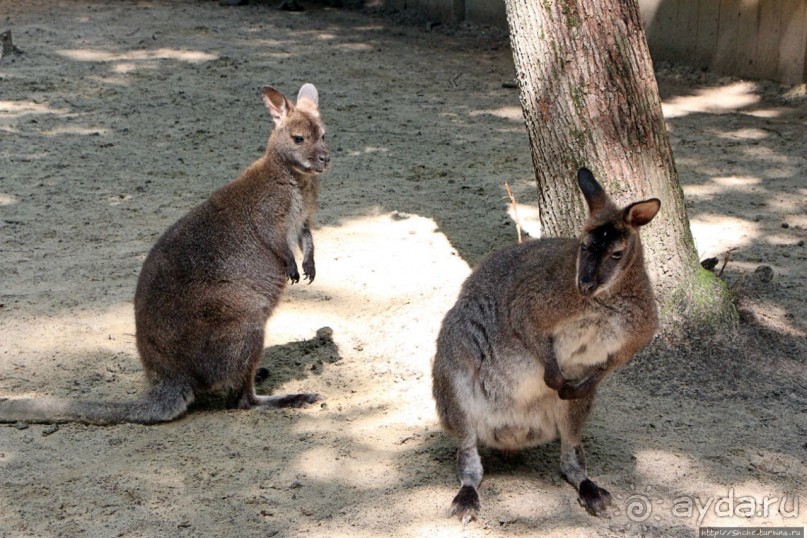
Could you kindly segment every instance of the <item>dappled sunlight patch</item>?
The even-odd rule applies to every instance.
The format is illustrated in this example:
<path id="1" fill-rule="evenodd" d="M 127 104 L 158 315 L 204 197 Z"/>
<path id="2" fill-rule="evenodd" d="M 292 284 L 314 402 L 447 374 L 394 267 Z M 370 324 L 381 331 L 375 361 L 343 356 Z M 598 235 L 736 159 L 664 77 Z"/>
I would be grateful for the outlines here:
<path id="1" fill-rule="evenodd" d="M 686 116 L 695 113 L 709 113 L 718 114 L 732 112 L 755 104 L 760 101 L 760 97 L 756 92 L 758 87 L 755 83 L 743 81 L 717 87 L 695 90 L 694 95 L 677 96 L 667 100 L 662 103 L 663 114 L 665 118 L 673 118 Z"/>
<path id="2" fill-rule="evenodd" d="M 464 528 L 459 521 L 448 518 L 448 505 L 452 494 L 450 490 L 440 490 L 426 485 L 402 489 L 376 491 L 372 499 L 368 498 L 367 494 L 358 496 L 336 517 L 329 519 L 327 523 L 306 529 L 305 536 L 316 538 L 368 538 L 389 537 L 434 537 L 447 538 L 469 536 L 476 536 L 475 528 L 483 523 L 475 522 Z"/>
<path id="3" fill-rule="evenodd" d="M 684 191 L 687 198 L 712 198 L 717 195 L 732 191 L 748 193 L 756 192 L 763 181 L 759 178 L 754 176 L 719 176 L 710 179 L 708 183 L 697 185 L 688 185 L 684 186 Z"/>
<path id="4" fill-rule="evenodd" d="M 526 518 L 537 517 L 544 518 L 563 513 L 569 509 L 570 505 L 569 501 L 575 496 L 574 488 L 565 482 L 555 485 L 546 482 L 542 477 L 525 473 L 516 476 L 508 475 L 489 475 L 490 480 L 496 480 L 496 490 L 500 492 L 498 496 L 486 495 L 483 499 L 486 505 L 490 505 L 492 510 L 499 514 L 500 521 L 507 521 L 511 523 L 520 522 L 528 525 L 533 522 Z M 519 483 L 527 483 L 530 491 L 524 492 Z"/>
<path id="5" fill-rule="evenodd" d="M 754 323 L 775 333 L 789 335 L 799 338 L 807 337 L 807 332 L 796 325 L 798 321 L 791 312 L 774 301 L 762 298 L 747 302 L 744 306 L 745 313 L 752 312 Z M 744 275 L 738 281 L 738 287 L 744 286 L 747 278 L 753 278 L 753 273 L 759 265 L 755 263 L 739 262 L 736 268 Z M 790 276 L 787 271 L 778 266 L 773 266 L 774 275 L 783 275 Z"/>
<path id="6" fill-rule="evenodd" d="M 18 119 L 25 116 L 32 115 L 59 114 L 66 114 L 70 112 L 68 109 L 56 108 L 52 108 L 46 103 L 39 103 L 32 101 L 0 101 L 0 120 L 5 119 Z"/>
<path id="7" fill-rule="evenodd" d="M 789 164 L 791 161 L 791 157 L 782 154 L 777 151 L 777 149 L 761 145 L 748 145 L 742 147 L 742 153 L 747 156 L 757 160 L 768 162 L 773 162 L 783 164 Z"/>
<path id="8" fill-rule="evenodd" d="M 121 74 L 128 74 L 138 69 L 138 67 L 142 67 L 142 63 L 140 66 L 136 63 L 132 62 L 120 62 L 115 65 L 112 70 L 116 73 Z M 156 64 L 153 65 L 156 66 Z"/>
<path id="9" fill-rule="evenodd" d="M 804 214 L 806 195 L 805 198 L 789 197 L 775 198 L 767 201 L 767 205 L 778 212 L 787 214 L 788 213 L 793 213 L 792 218 L 788 219 L 791 225 L 799 225 L 803 226 L 807 225 L 807 215 Z"/>
<path id="10" fill-rule="evenodd" d="M 89 77 L 89 80 L 92 80 L 101 84 L 113 86 L 118 86 L 122 87 L 130 85 L 130 80 L 121 73 L 117 75 L 113 76 L 99 76 Z"/>
<path id="11" fill-rule="evenodd" d="M 250 44 L 255 47 L 284 47 L 288 46 L 288 42 L 284 40 L 275 39 L 267 38 L 250 38 L 249 41 Z M 248 31 L 252 32 L 265 31 L 262 29 L 251 29 Z"/>
<path id="12" fill-rule="evenodd" d="M 12 205 L 18 203 L 18 199 L 14 196 L 9 194 L 0 193 L 0 206 L 5 206 Z"/>
<path id="13" fill-rule="evenodd" d="M 786 108 L 763 108 L 749 111 L 743 111 L 743 114 L 759 118 L 769 119 L 773 119 L 778 118 L 788 113 L 792 112 L 792 109 Z"/>
<path id="14" fill-rule="evenodd" d="M 489 115 L 518 122 L 523 124 L 523 113 L 521 107 L 511 106 L 506 106 L 495 109 L 481 110 L 470 111 L 469 116 L 474 117 Z"/>
<path id="15" fill-rule="evenodd" d="M 767 243 L 771 245 L 782 246 L 795 246 L 799 244 L 799 243 L 804 241 L 797 236 L 781 234 L 779 233 L 771 233 L 765 235 L 764 239 Z"/>
<path id="16" fill-rule="evenodd" d="M 437 427 L 430 383 L 430 363 L 442 317 L 454 301 L 461 285 L 470 269 L 432 219 L 400 212 L 378 213 L 371 210 L 369 214 L 315 230 L 317 276 L 313 284 L 288 286 L 286 296 L 270 319 L 267 328 L 267 343 L 272 344 L 310 338 L 322 325 L 331 326 L 341 359 L 337 364 L 324 366 L 325 373 L 334 377 L 334 387 L 323 388 L 328 406 L 323 417 L 330 416 L 340 424 L 341 430 L 375 450 L 388 451 L 406 450 L 425 434 L 424 427 Z M 399 440 L 390 444 L 390 437 Z"/>
<path id="17" fill-rule="evenodd" d="M 747 246 L 759 238 L 761 234 L 759 224 L 755 222 L 730 216 L 710 214 L 697 214 L 690 217 L 690 227 L 700 256 L 723 254 L 730 249 Z"/>
<path id="18" fill-rule="evenodd" d="M 105 136 L 109 134 L 108 129 L 98 128 L 92 128 L 76 126 L 61 126 L 40 133 L 45 136 L 75 135 L 88 136 Z"/>
<path id="19" fill-rule="evenodd" d="M 350 448 L 350 443 L 340 443 L 339 447 L 314 446 L 300 453 L 294 465 L 297 471 L 304 473 L 307 479 L 319 480 L 325 482 L 336 482 L 364 489 L 378 489 L 391 486 L 400 480 L 399 475 L 394 466 L 394 461 L 390 459 L 388 455 L 381 455 L 372 450 Z"/>
<path id="20" fill-rule="evenodd" d="M 635 522 L 674 521 L 687 526 L 747 526 L 755 522 L 767 525 L 779 525 L 792 524 L 798 522 L 798 492 L 784 490 L 779 486 L 756 479 L 738 480 L 730 484 L 720 483 L 708 478 L 708 473 L 694 464 L 689 457 L 661 450 L 641 450 L 636 453 L 637 462 L 636 471 L 641 477 L 641 483 L 650 485 L 637 487 L 624 498 L 617 501 L 625 511 L 628 518 Z M 768 461 L 776 462 L 789 470 L 795 469 L 797 473 L 801 465 L 794 457 L 778 453 L 769 453 L 764 455 L 760 452 L 757 467 L 761 467 Z"/>
<path id="21" fill-rule="evenodd" d="M 293 57 L 292 53 L 280 51 L 274 52 L 261 52 L 260 55 L 261 56 L 278 59 L 289 59 Z"/>
<path id="22" fill-rule="evenodd" d="M 693 477 L 701 472 L 689 456 L 660 450 L 639 450 L 636 454 L 636 473 L 642 477 L 643 481 L 653 484 L 662 484 L 672 480 L 679 480 L 686 477 Z"/>
<path id="23" fill-rule="evenodd" d="M 57 55 L 73 60 L 87 62 L 110 62 L 133 61 L 162 60 L 172 60 L 190 63 L 200 63 L 219 59 L 218 55 L 201 51 L 164 48 L 145 50 L 136 50 L 120 53 L 116 53 L 94 49 L 63 49 L 55 51 Z"/>
<path id="24" fill-rule="evenodd" d="M 134 331 L 134 310 L 131 303 L 118 303 L 98 310 L 72 311 L 68 314 L 45 314 L 21 319 L 9 316 L 4 323 L 4 332 L 7 346 L 12 344 L 16 349 L 14 355 L 23 354 L 31 360 L 35 357 L 41 358 L 56 353 L 67 352 L 71 353 L 96 352 L 100 349 L 115 352 L 124 347 L 133 351 Z M 11 354 L 2 354 L 0 358 L 0 368 L 7 366 L 6 362 Z"/>
<path id="25" fill-rule="evenodd" d="M 340 289 L 345 296 L 364 296 L 373 301 L 373 307 L 386 312 L 409 305 L 414 300 L 427 300 L 451 282 L 456 284 L 467 276 L 468 269 L 434 221 L 417 215 L 396 212 L 350 219 L 337 226 L 328 226 L 314 232 L 318 258 L 317 280 L 311 289 L 321 286 L 335 290 Z M 330 249 L 341 242 L 343 247 L 337 251 Z"/>
<path id="26" fill-rule="evenodd" d="M 770 133 L 762 129 L 754 128 L 743 128 L 732 131 L 728 131 L 716 133 L 717 137 L 732 140 L 739 140 L 743 141 L 748 140 L 754 140 L 756 141 L 765 139 L 769 137 Z"/>
<path id="27" fill-rule="evenodd" d="M 761 179 L 753 176 L 725 176 L 721 177 L 717 177 L 713 178 L 714 183 L 727 187 L 734 188 L 745 188 L 749 186 L 757 185 L 761 185 Z"/>
<path id="28" fill-rule="evenodd" d="M 518 222 L 521 226 L 522 232 L 526 232 L 532 238 L 541 238 L 540 209 L 537 205 L 533 205 L 517 202 L 517 213 L 518 219 L 516 219 L 516 211 L 511 204 L 508 205 L 507 212 L 514 224 Z"/>
<path id="29" fill-rule="evenodd" d="M 388 153 L 390 149 L 383 147 L 367 146 L 361 150 L 352 150 L 348 151 L 347 155 L 353 157 L 369 154 L 382 153 Z"/>
<path id="30" fill-rule="evenodd" d="M 332 44 L 331 46 L 341 50 L 352 51 L 369 51 L 373 50 L 372 45 L 366 43 L 356 42 L 351 43 L 340 43 Z"/>

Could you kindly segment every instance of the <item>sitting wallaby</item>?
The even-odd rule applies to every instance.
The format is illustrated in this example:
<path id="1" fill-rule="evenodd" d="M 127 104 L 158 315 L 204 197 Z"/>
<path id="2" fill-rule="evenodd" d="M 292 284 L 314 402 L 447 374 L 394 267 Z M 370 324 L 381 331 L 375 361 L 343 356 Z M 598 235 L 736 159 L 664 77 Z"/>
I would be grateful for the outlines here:
<path id="1" fill-rule="evenodd" d="M 601 515 L 610 504 L 610 494 L 588 478 L 581 440 L 583 426 L 592 406 L 596 388 L 609 372 L 622 365 L 652 340 L 658 325 L 655 299 L 645 270 L 639 227 L 651 222 L 661 206 L 658 198 L 637 202 L 621 209 L 615 206 L 587 168 L 578 171 L 578 183 L 591 213 L 579 239 L 557 238 L 533 240 L 494 253 L 483 260 L 464 283 L 456 303 L 443 319 L 433 365 L 433 393 L 442 427 L 459 440 L 458 473 L 461 485 L 450 510 L 466 524 L 477 516 L 480 506 L 477 490 L 483 475 L 478 444 L 510 451 L 546 443 L 560 437 L 562 474 L 578 491 L 581 504 L 592 514 Z"/>
<path id="2" fill-rule="evenodd" d="M 318 108 L 318 92 L 312 84 L 302 85 L 294 105 L 273 87 L 263 87 L 263 99 L 275 123 L 264 154 L 236 179 L 223 187 L 169 228 L 152 248 L 143 265 L 135 293 L 136 346 L 151 388 L 138 400 L 127 402 L 99 402 L 57 399 L 21 399 L 0 401 L 0 422 L 80 422 L 98 424 L 129 422 L 149 424 L 173 420 L 183 414 L 198 393 L 227 391 L 227 407 L 245 409 L 255 406 L 298 407 L 318 400 L 317 394 L 255 395 L 254 380 L 263 349 L 265 324 L 279 300 L 288 280 L 298 282 L 300 278 L 293 251 L 302 248 L 304 277 L 313 282 L 315 276 L 314 249 L 310 228 L 317 201 L 319 173 L 324 172 L 330 161 Z"/>

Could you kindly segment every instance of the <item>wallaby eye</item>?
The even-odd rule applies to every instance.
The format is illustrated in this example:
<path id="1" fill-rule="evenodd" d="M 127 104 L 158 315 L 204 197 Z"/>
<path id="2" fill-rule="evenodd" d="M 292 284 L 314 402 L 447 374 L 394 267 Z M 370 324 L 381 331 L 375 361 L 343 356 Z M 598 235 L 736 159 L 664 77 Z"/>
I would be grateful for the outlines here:
<path id="1" fill-rule="evenodd" d="M 302 144 L 304 141 L 304 137 L 297 135 L 292 135 L 292 138 L 295 144 Z"/>
<path id="2" fill-rule="evenodd" d="M 617 260 L 621 259 L 623 256 L 624 251 L 615 251 L 611 256 L 612 259 Z"/>

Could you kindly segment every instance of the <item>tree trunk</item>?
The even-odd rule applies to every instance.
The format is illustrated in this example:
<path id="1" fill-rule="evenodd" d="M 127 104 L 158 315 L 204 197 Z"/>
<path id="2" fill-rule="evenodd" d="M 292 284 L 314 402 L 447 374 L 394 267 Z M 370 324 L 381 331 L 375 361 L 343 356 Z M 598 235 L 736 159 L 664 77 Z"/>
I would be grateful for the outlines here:
<path id="1" fill-rule="evenodd" d="M 642 231 L 648 271 L 654 283 L 664 328 L 679 327 L 682 321 L 699 325 L 734 325 L 737 315 L 726 286 L 699 265 L 662 112 L 658 90 L 636 0 L 506 0 L 510 36 L 537 182 L 542 236 L 577 236 L 588 212 L 576 184 L 576 170 L 581 166 L 589 167 L 618 205 L 657 196 L 662 202 L 660 214 Z"/>

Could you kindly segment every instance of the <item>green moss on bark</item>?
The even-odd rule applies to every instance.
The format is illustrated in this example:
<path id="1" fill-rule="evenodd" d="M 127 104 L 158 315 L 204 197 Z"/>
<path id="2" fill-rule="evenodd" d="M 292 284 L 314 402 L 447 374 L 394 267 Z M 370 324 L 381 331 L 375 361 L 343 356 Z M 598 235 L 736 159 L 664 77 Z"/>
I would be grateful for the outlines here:
<path id="1" fill-rule="evenodd" d="M 694 273 L 694 278 L 688 282 L 682 282 L 679 288 L 668 294 L 666 299 L 661 299 L 660 314 L 663 333 L 687 331 L 691 330 L 712 332 L 733 330 L 737 326 L 739 318 L 735 302 L 735 295 L 728 287 L 725 282 L 712 273 L 698 266 Z"/>

